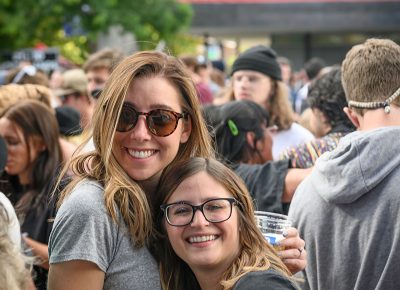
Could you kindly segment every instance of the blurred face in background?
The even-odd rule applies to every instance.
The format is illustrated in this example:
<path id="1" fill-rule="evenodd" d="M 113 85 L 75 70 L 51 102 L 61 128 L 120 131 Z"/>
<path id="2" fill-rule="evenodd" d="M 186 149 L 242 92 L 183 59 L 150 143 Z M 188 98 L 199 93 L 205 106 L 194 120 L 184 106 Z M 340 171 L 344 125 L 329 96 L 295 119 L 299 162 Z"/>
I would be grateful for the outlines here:
<path id="1" fill-rule="evenodd" d="M 8 174 L 13 176 L 18 175 L 20 184 L 29 184 L 33 163 L 43 148 L 44 150 L 40 137 L 31 137 L 28 142 L 25 138 L 22 129 L 18 125 L 6 118 L 0 118 L 0 134 L 4 139 L 7 145 L 8 157 L 5 170 Z"/>
<path id="2" fill-rule="evenodd" d="M 313 108 L 311 109 L 310 120 L 310 128 L 312 132 L 315 136 L 316 138 L 320 138 L 326 135 L 332 128 L 328 120 L 325 116 L 323 112 L 317 108 Z"/>
<path id="3" fill-rule="evenodd" d="M 235 100 L 240 100 L 245 99 L 253 101 L 263 106 L 264 106 L 268 100 L 271 93 L 272 83 L 271 78 L 259 72 L 248 70 L 242 70 L 236 71 L 233 75 L 233 91 Z"/>
<path id="4" fill-rule="evenodd" d="M 93 97 L 93 94 L 96 94 L 96 92 L 103 89 L 107 80 L 108 79 L 110 74 L 108 69 L 106 68 L 100 68 L 96 69 L 93 69 L 88 71 L 86 74 L 88 81 L 88 94 Z"/>
<path id="5" fill-rule="evenodd" d="M 262 158 L 262 163 L 273 160 L 272 150 L 273 140 L 273 134 L 275 134 L 277 130 L 278 129 L 276 129 L 272 127 L 268 127 L 265 125 L 263 138 L 260 140 L 258 140 L 256 144 L 258 152 L 259 152 Z"/>

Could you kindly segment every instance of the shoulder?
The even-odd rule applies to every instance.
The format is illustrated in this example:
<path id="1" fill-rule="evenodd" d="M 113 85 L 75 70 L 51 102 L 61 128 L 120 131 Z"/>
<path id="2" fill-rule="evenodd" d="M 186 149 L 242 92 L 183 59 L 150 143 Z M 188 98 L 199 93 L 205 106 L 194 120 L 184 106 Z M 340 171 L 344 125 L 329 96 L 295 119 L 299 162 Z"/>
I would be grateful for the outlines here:
<path id="1" fill-rule="evenodd" d="M 54 227 L 57 227 L 76 224 L 78 226 L 84 222 L 87 226 L 90 224 L 108 223 L 109 215 L 108 217 L 104 196 L 104 189 L 98 182 L 86 180 L 83 180 L 74 187 L 69 195 L 65 198 L 58 211 L 55 218 Z"/>
<path id="2" fill-rule="evenodd" d="M 100 205 L 104 204 L 104 188 L 98 182 L 89 180 L 83 180 L 74 187 L 71 192 L 70 195 L 66 197 L 60 208 L 60 212 L 63 212 L 65 208 L 70 209 L 72 208 L 76 210 L 91 210 L 98 209 Z"/>
<path id="3" fill-rule="evenodd" d="M 293 282 L 286 277 L 271 269 L 264 271 L 258 271 L 250 272 L 241 278 L 235 285 L 233 289 L 236 290 L 278 290 L 291 289 L 295 290 L 298 289 Z"/>
<path id="4" fill-rule="evenodd" d="M 20 227 L 16 214 L 12 205 L 8 198 L 1 192 L 0 193 L 0 204 L 2 204 L 5 211 L 9 220 L 8 231 L 9 236 L 13 243 L 14 244 L 19 248 L 21 243 L 20 231 Z"/>
<path id="5" fill-rule="evenodd" d="M 234 167 L 234 171 L 243 178 L 248 175 L 254 177 L 255 174 L 259 175 L 270 174 L 273 172 L 280 172 L 284 170 L 285 174 L 289 166 L 289 162 L 286 160 L 280 160 L 278 161 L 270 161 L 263 164 L 245 164 L 241 163 Z"/>

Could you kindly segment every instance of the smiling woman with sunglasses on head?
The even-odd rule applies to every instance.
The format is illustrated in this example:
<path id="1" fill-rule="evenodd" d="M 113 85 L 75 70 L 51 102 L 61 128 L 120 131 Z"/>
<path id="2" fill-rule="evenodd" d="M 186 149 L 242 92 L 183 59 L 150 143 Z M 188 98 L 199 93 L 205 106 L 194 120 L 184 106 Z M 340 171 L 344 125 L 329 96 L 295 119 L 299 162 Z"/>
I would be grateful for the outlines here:
<path id="1" fill-rule="evenodd" d="M 243 182 L 229 169 L 215 160 L 204 158 L 192 158 L 169 167 L 161 178 L 155 208 L 161 208 L 155 218 L 155 223 L 158 233 L 154 235 L 153 245 L 157 247 L 154 252 L 160 261 L 161 282 L 164 289 L 189 289 L 193 290 L 228 289 L 240 290 L 251 289 L 298 289 L 290 278 L 291 274 L 257 228 L 254 218 L 253 202 Z"/>
<path id="2" fill-rule="evenodd" d="M 157 52 L 139 52 L 123 60 L 114 70 L 106 84 L 98 101 L 93 120 L 93 139 L 96 151 L 81 154 L 70 161 L 76 177 L 62 194 L 59 202 L 61 206 L 56 217 L 49 244 L 50 260 L 49 289 L 160 289 L 160 282 L 156 262 L 144 244 L 153 229 L 151 203 L 162 171 L 176 160 L 185 160 L 193 156 L 209 157 L 213 155 L 208 133 L 202 117 L 195 89 L 184 67 L 176 58 Z"/>

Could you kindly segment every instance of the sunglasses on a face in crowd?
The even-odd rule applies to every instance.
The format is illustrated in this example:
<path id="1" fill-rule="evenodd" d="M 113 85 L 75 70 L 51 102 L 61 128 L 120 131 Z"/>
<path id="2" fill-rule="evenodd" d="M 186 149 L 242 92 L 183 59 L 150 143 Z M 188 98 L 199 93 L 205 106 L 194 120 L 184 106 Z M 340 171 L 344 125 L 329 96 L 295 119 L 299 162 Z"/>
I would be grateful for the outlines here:
<path id="1" fill-rule="evenodd" d="M 188 115 L 187 113 L 178 113 L 170 110 L 164 109 L 158 109 L 152 110 L 148 112 L 138 112 L 130 103 L 124 103 L 119 119 L 116 130 L 119 132 L 127 132 L 133 129 L 136 125 L 138 121 L 140 115 L 145 116 L 146 120 L 146 124 L 148 129 L 153 135 L 161 137 L 165 137 L 170 135 L 176 130 L 178 123 L 179 119 L 184 118 L 186 119 Z"/>

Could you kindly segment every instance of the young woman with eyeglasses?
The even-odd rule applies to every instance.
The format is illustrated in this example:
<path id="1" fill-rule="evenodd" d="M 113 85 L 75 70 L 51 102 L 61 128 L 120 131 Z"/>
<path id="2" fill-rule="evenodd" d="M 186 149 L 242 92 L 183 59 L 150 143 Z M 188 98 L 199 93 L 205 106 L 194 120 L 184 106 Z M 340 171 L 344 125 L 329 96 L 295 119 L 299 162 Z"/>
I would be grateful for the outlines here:
<path id="1" fill-rule="evenodd" d="M 151 201 L 156 195 L 156 188 L 163 170 L 179 160 L 186 160 L 194 156 L 210 157 L 214 155 L 209 134 L 202 116 L 195 88 L 183 64 L 175 58 L 159 52 L 139 52 L 123 60 L 113 71 L 97 103 L 93 119 L 93 128 L 92 133 L 95 151 L 80 154 L 71 160 L 71 167 L 76 177 L 61 195 L 59 203 L 60 207 L 54 224 L 49 246 L 50 258 L 49 289 L 156 289 L 160 287 L 160 282 L 156 262 L 144 244 L 153 230 Z"/>
<path id="2" fill-rule="evenodd" d="M 154 236 L 157 256 L 160 260 L 160 268 L 161 282 L 164 289 L 200 289 L 204 290 L 215 289 L 275 289 L 297 289 L 291 278 L 291 274 L 270 245 L 265 240 L 255 224 L 254 216 L 253 203 L 245 185 L 235 173 L 216 160 L 204 158 L 192 158 L 167 169 L 161 178 L 155 208 L 161 208 L 155 218 L 155 225 L 159 234 Z"/>

